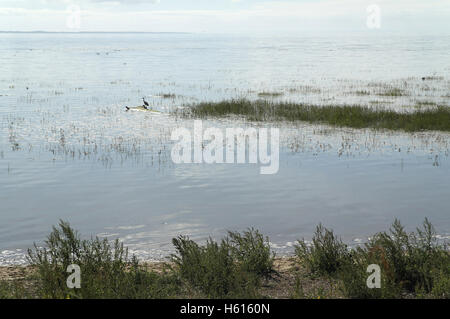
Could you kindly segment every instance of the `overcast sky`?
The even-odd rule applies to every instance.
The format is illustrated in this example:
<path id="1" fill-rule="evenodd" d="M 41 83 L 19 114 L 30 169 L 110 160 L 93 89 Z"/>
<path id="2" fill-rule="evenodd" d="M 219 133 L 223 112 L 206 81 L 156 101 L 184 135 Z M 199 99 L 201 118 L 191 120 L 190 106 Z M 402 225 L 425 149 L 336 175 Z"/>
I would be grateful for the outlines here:
<path id="1" fill-rule="evenodd" d="M 133 31 L 166 32 L 255 33 L 276 33 L 283 32 L 302 33 L 319 31 L 337 31 L 394 32 L 416 34 L 450 34 L 450 0 L 287 0 L 277 1 L 255 0 L 0 0 L 0 31 L 31 31 L 35 30 L 54 31 Z M 380 28 L 370 30 L 367 26 L 368 15 L 377 14 L 371 9 L 367 11 L 368 7 L 374 4 L 380 8 Z M 77 14 L 78 7 L 82 12 Z"/>

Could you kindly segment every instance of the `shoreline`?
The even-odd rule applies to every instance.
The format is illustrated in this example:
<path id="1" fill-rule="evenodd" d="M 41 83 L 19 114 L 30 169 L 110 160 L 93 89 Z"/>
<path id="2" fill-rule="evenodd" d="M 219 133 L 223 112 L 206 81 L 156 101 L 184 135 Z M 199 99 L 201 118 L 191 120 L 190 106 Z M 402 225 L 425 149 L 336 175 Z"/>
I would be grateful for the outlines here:
<path id="1" fill-rule="evenodd" d="M 49 237 L 47 248 L 37 248 L 29 253 L 30 265 L 0 266 L 0 299 L 39 299 L 43 298 L 66 299 L 116 298 L 121 299 L 203 299 L 240 298 L 309 299 L 373 298 L 403 299 L 408 298 L 449 298 L 449 276 L 450 252 L 446 243 L 438 243 L 433 225 L 426 218 L 421 227 L 412 233 L 407 233 L 398 219 L 394 221 L 389 231 L 376 234 L 368 244 L 357 248 L 348 247 L 333 231 L 318 224 L 312 242 L 299 241 L 295 248 L 295 256 L 277 256 L 270 246 L 268 237 L 253 229 L 243 232 L 230 232 L 220 241 L 209 240 L 203 246 L 182 235 L 172 240 L 176 251 L 167 261 L 140 261 L 134 257 L 129 257 L 124 245 L 117 240 L 113 243 L 98 238 L 84 241 L 68 223 L 61 221 L 58 228 L 54 227 Z M 378 290 L 373 290 L 367 283 L 369 267 L 378 265 L 381 284 Z M 75 270 L 79 283 L 78 289 L 72 289 L 67 281 L 75 272 L 66 266 L 76 264 Z"/>
<path id="2" fill-rule="evenodd" d="M 276 275 L 269 279 L 265 280 L 260 290 L 263 295 L 269 298 L 276 299 L 291 299 L 296 283 L 296 276 L 301 272 L 306 270 L 299 266 L 298 262 L 294 256 L 274 257 L 274 268 Z M 16 265 L 14 266 L 0 266 L 0 283 L 4 282 L 11 283 L 18 282 L 23 283 L 26 288 L 32 290 L 34 285 L 33 280 L 36 271 L 33 266 L 27 265 Z M 143 268 L 148 271 L 154 272 L 158 274 L 163 274 L 168 265 L 174 265 L 170 262 L 154 261 L 145 261 L 139 263 Z M 305 284 L 304 289 L 313 295 L 317 285 L 325 288 L 331 284 L 324 280 L 313 280 L 304 281 Z M 344 296 L 335 295 L 336 298 L 344 298 Z"/>
<path id="3" fill-rule="evenodd" d="M 5 280 L 16 280 L 25 279 L 27 275 L 32 274 L 34 266 L 23 264 L 25 265 L 20 265 L 0 266 L 0 281 Z M 162 272 L 165 265 L 173 265 L 173 263 L 169 261 L 139 261 L 139 264 L 144 267 L 148 270 L 158 272 Z M 287 266 L 294 263 L 295 256 L 277 256 L 274 260 L 275 267 L 278 267 L 280 271 L 285 271 Z"/>

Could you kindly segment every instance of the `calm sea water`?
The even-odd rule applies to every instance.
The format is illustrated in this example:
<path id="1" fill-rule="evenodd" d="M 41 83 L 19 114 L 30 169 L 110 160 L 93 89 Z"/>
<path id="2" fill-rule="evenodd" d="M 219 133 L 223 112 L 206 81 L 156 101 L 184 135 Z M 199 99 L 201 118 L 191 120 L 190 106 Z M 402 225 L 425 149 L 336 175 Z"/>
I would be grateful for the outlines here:
<path id="1" fill-rule="evenodd" d="M 317 104 L 357 104 L 389 108 L 402 112 L 437 105 L 450 105 L 450 37 L 350 36 L 246 37 L 186 34 L 4 34 L 0 35 L 0 217 L 0 264 L 24 262 L 24 250 L 36 242 L 40 244 L 59 219 L 67 220 L 84 235 L 121 239 L 133 252 L 146 259 L 161 259 L 171 251 L 171 237 L 183 234 L 200 241 L 210 237 L 218 238 L 228 231 L 256 227 L 269 237 L 274 248 L 280 253 L 289 253 L 296 238 L 310 238 L 318 222 L 334 229 L 347 243 L 360 243 L 375 232 L 384 230 L 398 217 L 411 231 L 427 217 L 435 224 L 440 239 L 450 236 L 450 194 L 449 134 L 436 132 L 414 133 L 337 129 L 321 125 L 269 123 L 265 126 L 281 128 L 280 170 L 276 175 L 259 175 L 259 165 L 177 165 L 172 162 L 170 134 L 175 127 L 193 128 L 193 122 L 170 115 L 170 111 L 198 102 L 243 97 L 255 100 L 262 91 L 282 93 L 275 100 L 300 101 Z M 249 127 L 258 124 L 229 119 L 204 121 L 205 127 Z M 124 112 L 124 106 L 138 106 L 144 96 L 160 114 Z M 401 96 L 385 96 L 384 92 L 393 88 L 402 90 Z"/>

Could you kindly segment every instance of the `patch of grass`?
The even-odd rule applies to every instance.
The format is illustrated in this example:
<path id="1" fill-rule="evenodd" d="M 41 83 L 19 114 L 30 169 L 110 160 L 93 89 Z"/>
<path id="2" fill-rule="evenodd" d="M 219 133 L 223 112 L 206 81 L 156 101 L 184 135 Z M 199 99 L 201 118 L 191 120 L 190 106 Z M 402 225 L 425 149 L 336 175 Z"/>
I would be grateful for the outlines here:
<path id="1" fill-rule="evenodd" d="M 40 248 L 35 245 L 34 250 L 29 249 L 28 256 L 31 265 L 36 267 L 38 275 L 38 295 L 42 298 L 60 299 L 65 298 L 81 298 L 85 299 L 94 298 L 165 298 L 176 295 L 178 289 L 178 283 L 175 277 L 165 276 L 145 271 L 138 263 L 136 258 L 128 258 L 128 251 L 116 240 L 112 246 L 107 240 L 101 240 L 97 238 L 89 240 L 81 240 L 77 232 L 72 229 L 68 223 L 61 221 L 59 227 L 55 227 L 45 242 L 46 248 Z M 66 283 L 68 275 L 67 267 L 73 264 L 79 265 L 81 272 L 81 289 L 69 289 Z"/>
<path id="2" fill-rule="evenodd" d="M 219 243 L 209 239 L 205 245 L 201 246 L 184 236 L 172 239 L 177 253 L 171 256 L 182 279 L 201 295 L 211 298 L 251 298 L 259 296 L 258 290 L 261 283 L 261 279 L 270 275 L 273 271 L 273 257 L 268 243 L 258 231 L 251 229 L 242 234 L 232 232 Z"/>
<path id="3" fill-rule="evenodd" d="M 432 101 L 417 101 L 416 104 L 416 106 L 420 107 L 425 106 L 437 106 L 437 103 Z"/>
<path id="4" fill-rule="evenodd" d="M 301 86 L 300 86 L 289 88 L 289 93 L 294 93 L 311 94 L 319 94 L 321 93 L 321 89 L 316 87 L 305 85 Z"/>
<path id="5" fill-rule="evenodd" d="M 390 88 L 386 90 L 377 94 L 377 95 L 382 96 L 391 97 L 395 97 L 406 96 L 407 94 L 404 90 L 397 88 Z"/>
<path id="6" fill-rule="evenodd" d="M 368 104 L 374 105 L 387 104 L 391 104 L 395 103 L 393 101 L 379 100 L 372 100 L 368 102 L 370 103 Z"/>
<path id="7" fill-rule="evenodd" d="M 258 93 L 258 96 L 261 97 L 279 97 L 284 95 L 284 93 L 282 92 L 267 92 L 266 91 Z"/>
<path id="8" fill-rule="evenodd" d="M 161 97 L 167 99 L 171 98 L 172 99 L 176 98 L 176 95 L 171 93 L 162 93 L 158 95 Z"/>
<path id="9" fill-rule="evenodd" d="M 366 96 L 371 95 L 371 92 L 370 91 L 362 90 L 357 90 L 359 91 L 355 91 L 355 95 L 362 96 Z"/>
<path id="10" fill-rule="evenodd" d="M 450 131 L 450 111 L 449 107 L 439 106 L 431 110 L 426 110 L 409 113 L 401 113 L 390 110 L 378 109 L 358 105 L 349 106 L 329 105 L 321 106 L 298 103 L 281 102 L 279 103 L 264 100 L 252 101 L 244 99 L 237 100 L 229 100 L 218 102 L 205 102 L 194 105 L 186 111 L 181 111 L 181 116 L 205 118 L 206 117 L 225 117 L 233 115 L 241 116 L 251 121 L 304 121 L 312 123 L 321 123 L 341 127 L 383 129 L 412 131 L 433 130 Z"/>

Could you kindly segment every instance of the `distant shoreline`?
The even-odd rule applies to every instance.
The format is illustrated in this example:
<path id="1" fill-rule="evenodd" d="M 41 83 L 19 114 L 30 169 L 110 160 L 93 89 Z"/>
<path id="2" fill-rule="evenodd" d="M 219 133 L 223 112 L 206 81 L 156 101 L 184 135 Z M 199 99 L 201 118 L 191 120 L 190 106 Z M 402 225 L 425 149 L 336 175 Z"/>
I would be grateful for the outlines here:
<path id="1" fill-rule="evenodd" d="M 135 31 L 0 31 L 0 33 L 21 34 L 194 34 L 190 32 L 157 32 Z"/>

